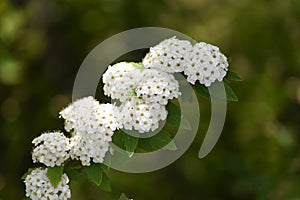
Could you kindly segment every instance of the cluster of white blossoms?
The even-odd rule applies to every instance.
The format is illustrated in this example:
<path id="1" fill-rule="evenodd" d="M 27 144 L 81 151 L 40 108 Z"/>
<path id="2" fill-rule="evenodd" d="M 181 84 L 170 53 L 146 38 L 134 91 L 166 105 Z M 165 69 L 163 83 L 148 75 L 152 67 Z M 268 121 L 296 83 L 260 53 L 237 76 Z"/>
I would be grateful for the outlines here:
<path id="1" fill-rule="evenodd" d="M 103 81 L 104 85 L 103 90 L 104 90 L 104 94 L 112 98 L 113 99 L 117 99 L 121 101 L 121 102 L 125 102 L 128 98 L 128 94 L 131 93 L 139 82 L 141 78 L 141 74 L 140 72 L 144 69 L 140 67 L 135 63 L 120 62 L 112 66 L 109 66 L 107 70 L 103 75 Z"/>
<path id="2" fill-rule="evenodd" d="M 159 126 L 160 120 L 165 120 L 167 116 L 167 111 L 165 107 L 170 99 L 177 98 L 181 95 L 178 82 L 173 75 L 157 68 L 146 69 L 142 63 L 130 63 L 122 62 L 108 67 L 108 70 L 103 74 L 104 94 L 120 101 L 122 103 L 118 106 L 116 106 L 116 116 L 119 128 L 123 128 L 127 130 L 134 130 L 143 133 L 156 130 Z"/>
<path id="3" fill-rule="evenodd" d="M 111 142 L 113 133 L 116 129 L 118 125 L 116 120 L 115 113 L 115 107 L 111 104 L 101 104 L 96 100 L 92 97 L 86 97 L 76 101 L 64 109 L 60 113 L 60 117 L 65 118 L 65 129 L 68 131 L 73 131 L 70 140 L 70 155 L 72 159 L 77 159 L 81 161 L 82 165 L 86 166 L 90 165 L 90 161 L 93 160 L 94 163 L 102 163 L 104 157 L 106 153 L 109 149 L 109 142 Z"/>
<path id="4" fill-rule="evenodd" d="M 152 69 L 145 69 L 142 73 L 142 77 L 144 78 L 140 81 L 135 90 L 136 94 L 148 103 L 158 103 L 162 105 L 166 105 L 167 104 L 169 99 L 177 98 L 181 94 L 179 90 L 179 86 L 178 82 L 173 75 L 165 72 Z"/>
<path id="5" fill-rule="evenodd" d="M 228 65 L 227 59 L 224 54 L 220 52 L 218 47 L 202 42 L 201 42 L 194 45 L 193 49 L 190 55 L 190 63 L 183 72 L 187 75 L 187 79 L 190 83 L 194 84 L 198 79 L 200 83 L 208 87 L 217 80 L 222 81 L 226 74 L 228 69 L 229 63 Z"/>
<path id="6" fill-rule="evenodd" d="M 74 102 L 60 112 L 60 117 L 65 118 L 65 130 L 71 133 L 71 138 L 66 137 L 62 132 L 58 131 L 44 133 L 37 137 L 32 141 L 34 148 L 32 154 L 33 163 L 40 162 L 48 167 L 61 166 L 70 158 L 73 159 L 80 160 L 83 166 L 89 166 L 92 160 L 95 163 L 102 163 L 107 152 L 110 148 L 109 144 L 112 140 L 112 135 L 118 126 L 114 112 L 115 108 L 112 104 L 101 104 L 92 97 L 85 97 Z M 66 174 L 63 175 L 58 186 L 54 188 L 51 184 L 46 174 L 47 170 L 38 168 L 25 177 L 26 195 L 32 199 L 65 199 L 70 198 L 71 195 L 68 184 L 69 180 Z"/>
<path id="7" fill-rule="evenodd" d="M 102 163 L 107 152 L 110 149 L 109 142 L 111 142 L 111 138 L 114 132 L 108 131 L 107 132 L 99 134 L 83 134 L 79 133 L 73 136 L 70 140 L 71 146 L 70 155 L 72 159 L 80 160 L 83 166 L 89 166 L 92 160 L 95 163 Z"/>
<path id="8" fill-rule="evenodd" d="M 59 166 L 63 164 L 69 157 L 70 144 L 69 143 L 69 138 L 65 137 L 64 133 L 58 132 L 52 132 L 48 133 L 45 133 L 36 138 L 32 141 L 35 147 L 32 153 L 32 158 L 34 163 L 39 162 L 44 164 L 49 167 Z"/>
<path id="9" fill-rule="evenodd" d="M 190 42 L 186 40 L 180 40 L 175 37 L 173 37 L 168 39 L 164 40 L 157 45 L 153 47 L 151 47 L 149 52 L 145 57 L 143 60 L 143 65 L 147 68 L 156 68 L 163 71 L 170 73 L 178 72 L 182 72 L 187 66 L 189 62 L 188 61 L 189 55 L 192 50 L 192 46 Z"/>
<path id="10" fill-rule="evenodd" d="M 192 46 L 188 41 L 184 40 L 179 40 L 174 37 L 163 41 L 154 47 L 150 48 L 150 52 L 147 54 L 143 60 L 143 63 L 146 68 L 157 68 L 163 71 L 171 73 L 178 72 L 184 72 L 185 75 L 187 75 L 187 80 L 194 85 L 197 80 L 202 84 L 208 87 L 216 81 L 222 81 L 226 74 L 229 66 L 226 56 L 220 52 L 219 48 L 215 46 L 202 42 L 196 44 Z"/>
<path id="11" fill-rule="evenodd" d="M 114 109 L 113 105 L 109 104 L 101 104 L 96 100 L 90 96 L 78 100 L 68 106 L 59 113 L 61 118 L 65 119 L 65 129 L 68 131 L 73 131 L 74 134 L 81 133 L 87 133 L 85 134 L 105 132 L 108 130 L 114 131 L 117 127 L 114 115 Z"/>
<path id="12" fill-rule="evenodd" d="M 27 175 L 24 182 L 26 187 L 26 196 L 32 199 L 33 200 L 49 200 L 47 199 L 56 200 L 66 200 L 71 197 L 71 193 L 68 185 L 69 179 L 67 175 L 63 174 L 61 179 L 57 186 L 58 187 L 53 187 L 53 186 L 50 181 L 46 174 L 47 174 L 47 169 L 35 168 L 37 169 L 32 170 L 31 173 Z"/>
<path id="13" fill-rule="evenodd" d="M 135 130 L 141 133 L 143 133 L 151 131 L 155 131 L 159 126 L 159 121 L 161 120 L 165 120 L 167 116 L 167 112 L 166 107 L 158 103 L 148 103 L 142 99 L 136 98 L 132 98 L 127 101 L 126 102 L 121 104 L 118 108 L 119 113 L 118 111 L 117 119 L 120 124 L 120 128 L 123 128 L 127 130 Z"/>

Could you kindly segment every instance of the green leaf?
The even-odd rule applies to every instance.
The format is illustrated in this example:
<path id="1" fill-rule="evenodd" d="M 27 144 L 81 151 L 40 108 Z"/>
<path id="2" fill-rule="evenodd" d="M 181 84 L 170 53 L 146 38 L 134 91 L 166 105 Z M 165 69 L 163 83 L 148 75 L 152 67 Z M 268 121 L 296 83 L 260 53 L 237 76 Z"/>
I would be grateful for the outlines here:
<path id="1" fill-rule="evenodd" d="M 179 126 L 179 125 L 181 121 L 181 113 L 180 106 L 175 104 L 174 102 L 170 101 L 169 101 L 166 107 L 167 111 L 168 109 L 167 123 L 172 125 Z"/>
<path id="2" fill-rule="evenodd" d="M 138 97 L 135 91 L 134 90 L 129 92 L 126 94 L 126 96 L 131 97 L 138 98 Z"/>
<path id="3" fill-rule="evenodd" d="M 164 129 L 157 134 L 149 138 L 140 138 L 139 143 L 139 147 L 147 151 L 151 151 L 161 149 L 171 150 L 175 150 L 177 149 L 176 146 L 171 137 L 171 134 L 166 131 Z"/>
<path id="4" fill-rule="evenodd" d="M 119 198 L 119 200 L 128 200 L 127 196 L 126 196 L 123 192 Z"/>
<path id="5" fill-rule="evenodd" d="M 31 172 L 35 169 L 33 168 L 29 168 L 26 173 L 23 174 L 21 178 L 21 180 L 25 180 L 28 175 L 32 173 Z"/>
<path id="6" fill-rule="evenodd" d="M 197 82 L 193 87 L 197 93 L 198 94 L 208 100 L 210 100 L 210 95 L 208 89 L 208 88 L 201 84 Z"/>
<path id="7" fill-rule="evenodd" d="M 123 134 L 126 134 L 122 131 L 120 130 L 116 130 L 118 131 L 115 131 L 112 137 L 112 142 L 119 147 L 123 149 L 125 149 L 123 139 Z"/>
<path id="8" fill-rule="evenodd" d="M 104 164 L 101 164 L 101 169 L 102 167 L 103 172 L 109 172 L 110 168 L 110 167 Z"/>
<path id="9" fill-rule="evenodd" d="M 103 190 L 109 192 L 111 191 L 111 187 L 109 179 L 105 173 L 102 173 L 102 181 L 100 186 L 99 187 Z"/>
<path id="10" fill-rule="evenodd" d="M 130 152 L 129 154 L 130 158 L 133 154 L 137 146 L 139 138 L 135 137 L 132 136 L 125 133 L 124 132 L 122 139 L 124 143 L 125 149 L 126 151 Z"/>
<path id="11" fill-rule="evenodd" d="M 93 163 L 89 166 L 85 166 L 84 169 L 85 172 L 89 180 L 89 181 L 94 183 L 99 187 L 101 185 L 102 179 L 102 171 L 101 164 L 97 164 Z"/>
<path id="12" fill-rule="evenodd" d="M 187 130 L 191 130 L 192 128 L 188 120 L 183 116 L 181 116 L 181 122 L 182 128 Z"/>
<path id="13" fill-rule="evenodd" d="M 82 172 L 81 174 L 78 170 L 70 168 L 65 168 L 64 171 L 68 176 L 71 181 L 81 181 L 83 178 Z"/>
<path id="14" fill-rule="evenodd" d="M 140 138 L 138 143 L 138 147 L 141 149 L 145 150 L 146 152 L 150 152 L 152 151 L 156 149 L 152 146 L 152 145 L 147 142 L 147 139 L 143 138 Z"/>
<path id="15" fill-rule="evenodd" d="M 51 167 L 47 169 L 47 176 L 49 179 L 54 188 L 56 188 L 59 183 L 61 180 L 61 179 L 63 172 L 64 167 L 62 166 L 54 166 L 56 167 Z"/>
<path id="16" fill-rule="evenodd" d="M 236 102 L 238 101 L 238 98 L 229 85 L 225 82 L 224 83 L 226 93 L 227 101 L 231 101 Z"/>
<path id="17" fill-rule="evenodd" d="M 243 81 L 242 77 L 236 73 L 231 71 L 228 71 L 226 77 L 227 79 L 235 81 Z"/>
<path id="18" fill-rule="evenodd" d="M 174 151 L 178 149 L 177 148 L 175 143 L 172 139 L 167 145 L 162 148 L 162 149 Z"/>
<path id="19" fill-rule="evenodd" d="M 232 57 L 228 57 L 227 60 L 228 64 L 231 64 L 232 62 Z"/>
<path id="20" fill-rule="evenodd" d="M 143 62 L 137 62 L 139 63 L 133 62 L 131 62 L 131 63 L 133 67 L 138 69 L 143 70 L 145 69 L 142 63 Z"/>
<path id="21" fill-rule="evenodd" d="M 226 95 L 226 100 L 229 101 L 237 102 L 238 100 L 238 98 L 226 81 L 223 81 L 225 89 Z M 208 88 L 207 88 L 204 86 L 200 84 L 197 84 L 193 87 L 195 88 L 197 93 L 201 96 L 209 100 L 210 100 L 210 96 L 209 93 Z M 214 96 L 214 98 L 220 98 L 222 97 Z"/>

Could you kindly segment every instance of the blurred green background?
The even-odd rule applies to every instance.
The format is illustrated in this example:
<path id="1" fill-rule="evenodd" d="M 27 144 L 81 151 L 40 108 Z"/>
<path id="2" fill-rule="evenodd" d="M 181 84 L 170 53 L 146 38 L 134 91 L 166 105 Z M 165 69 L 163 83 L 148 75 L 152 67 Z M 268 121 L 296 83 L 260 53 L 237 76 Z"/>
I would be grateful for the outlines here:
<path id="1" fill-rule="evenodd" d="M 0 178 L 0 199 L 24 199 L 24 185 L 20 179 L 21 175 L 32 165 L 31 156 L 31 140 L 45 130 L 63 129 L 63 121 L 58 118 L 58 111 L 70 102 L 73 83 L 78 69 L 86 55 L 100 42 L 113 35 L 128 29 L 146 26 L 155 26 L 174 29 L 192 37 L 199 41 L 204 41 L 219 46 L 226 55 L 234 58 L 230 68 L 243 76 L 244 81 L 233 83 L 232 87 L 239 97 L 239 103 L 229 103 L 225 127 L 219 141 L 212 152 L 206 158 L 199 160 L 197 155 L 209 122 L 210 113 L 209 102 L 201 99 L 201 124 L 197 138 L 187 152 L 178 160 L 171 165 L 159 171 L 143 174 L 128 174 L 111 170 L 110 175 L 113 193 L 102 192 L 90 183 L 71 182 L 72 200 L 116 199 L 123 192 L 136 200 L 169 199 L 294 199 L 300 199 L 300 59 L 300 0 L 151 0 L 24 0 L 0 0 L 0 147 L 1 151 Z"/>

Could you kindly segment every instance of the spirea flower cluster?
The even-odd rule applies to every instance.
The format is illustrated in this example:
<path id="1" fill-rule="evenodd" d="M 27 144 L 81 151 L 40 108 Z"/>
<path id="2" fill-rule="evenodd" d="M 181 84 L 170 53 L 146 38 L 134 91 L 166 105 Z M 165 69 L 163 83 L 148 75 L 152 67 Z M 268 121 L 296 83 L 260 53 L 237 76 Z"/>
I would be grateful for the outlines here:
<path id="1" fill-rule="evenodd" d="M 68 132 L 73 130 L 73 134 L 82 133 L 90 134 L 95 133 L 100 133 L 108 131 L 114 131 L 117 127 L 116 121 L 114 115 L 114 108 L 112 104 L 101 104 L 91 96 L 90 97 L 86 97 L 76 101 L 64 109 L 59 113 L 61 118 L 65 119 L 65 128 Z"/>
<path id="2" fill-rule="evenodd" d="M 117 127 L 116 117 L 114 113 L 115 107 L 111 104 L 101 104 L 96 100 L 92 97 L 86 97 L 75 102 L 64 109 L 60 112 L 60 116 L 65 119 L 65 129 L 68 131 L 73 131 L 72 136 L 70 140 L 70 155 L 72 159 L 76 159 L 81 161 L 82 165 L 86 166 L 90 165 L 90 161 L 93 160 L 94 163 L 102 163 L 104 157 L 106 153 L 109 149 L 109 143 L 112 139 L 113 131 L 115 131 Z"/>
<path id="3" fill-rule="evenodd" d="M 67 175 L 63 174 L 61 179 L 57 187 L 53 187 L 49 179 L 46 174 L 47 173 L 47 169 L 35 168 L 37 169 L 32 170 L 30 174 L 27 175 L 24 182 L 26 187 L 26 196 L 32 199 L 33 200 L 66 200 L 71 197 L 71 193 L 68 185 L 69 179 Z"/>
<path id="4" fill-rule="evenodd" d="M 70 147 L 69 142 L 69 138 L 65 137 L 64 133 L 58 132 L 51 132 L 49 133 L 45 133 L 36 138 L 32 141 L 35 147 L 32 153 L 32 158 L 34 163 L 39 162 L 44 164 L 49 167 L 59 166 L 61 165 L 70 157 L 69 154 Z"/>
<path id="5" fill-rule="evenodd" d="M 166 72 L 172 73 L 177 72 L 182 72 L 187 76 L 187 80 L 194 85 L 197 80 L 202 84 L 208 87 L 216 81 L 222 81 L 226 74 L 229 66 L 227 59 L 224 54 L 221 53 L 218 47 L 202 42 L 193 45 L 189 42 L 185 40 L 180 40 L 174 37 L 163 41 L 154 47 L 150 48 L 150 52 L 147 54 L 143 60 L 143 65 L 147 68 L 156 68 Z"/>
<path id="6" fill-rule="evenodd" d="M 37 137 L 32 141 L 34 148 L 32 154 L 33 163 L 42 163 L 48 167 L 63 166 L 68 159 L 79 160 L 83 166 L 89 166 L 91 162 L 98 163 L 102 163 L 106 154 L 110 148 L 109 144 L 112 140 L 112 135 L 118 126 L 115 114 L 115 107 L 111 104 L 100 104 L 97 100 L 92 97 L 86 97 L 76 101 L 68 106 L 59 113 L 61 118 L 65 119 L 65 130 L 71 133 L 71 137 L 66 137 L 61 131 L 56 131 L 44 133 Z M 71 195 L 68 184 L 69 180 L 66 174 L 64 174 L 58 186 L 54 188 L 51 184 L 46 174 L 47 168 L 44 170 L 39 168 L 32 171 L 31 174 L 27 175 L 25 181 L 26 191 L 26 195 L 32 199 L 68 199 Z"/>
<path id="7" fill-rule="evenodd" d="M 112 66 L 109 66 L 107 70 L 103 75 L 103 81 L 104 85 L 103 90 L 104 90 L 104 94 L 112 98 L 113 99 L 117 99 L 121 101 L 121 102 L 125 102 L 128 98 L 128 94 L 134 90 L 136 86 L 139 82 L 141 78 L 142 77 L 140 72 L 144 68 L 142 68 L 138 65 L 135 63 L 120 62 Z"/>
<path id="8" fill-rule="evenodd" d="M 120 128 L 123 128 L 127 130 L 134 130 L 143 133 L 156 130 L 159 126 L 160 120 L 165 120 L 167 115 L 167 111 L 165 107 L 169 99 L 178 98 L 181 94 L 179 90 L 179 83 L 172 74 L 156 68 L 152 68 L 148 69 L 143 66 L 142 63 L 130 63 L 122 62 L 108 67 L 108 70 L 103 74 L 104 94 L 114 99 L 120 100 L 121 104 L 116 107 L 117 113 L 117 120 Z"/>
<path id="9" fill-rule="evenodd" d="M 156 68 L 163 71 L 170 73 L 178 72 L 182 72 L 187 67 L 189 63 L 188 61 L 190 52 L 192 51 L 192 46 L 190 42 L 186 40 L 180 40 L 175 37 L 172 37 L 172 38 L 164 40 L 157 45 L 153 47 L 150 48 L 150 52 L 147 54 L 143 60 L 143 65 L 147 68 Z"/>
<path id="10" fill-rule="evenodd" d="M 118 113 L 117 117 L 118 121 L 120 124 L 120 128 L 123 128 L 127 130 L 136 130 L 141 133 L 152 131 L 155 131 L 159 126 L 159 121 L 161 120 L 165 120 L 167 116 L 167 111 L 165 107 L 165 106 L 155 102 L 153 103 L 147 103 L 145 100 L 137 98 L 131 98 L 133 99 L 129 99 L 127 102 L 120 104 L 122 105 L 118 107 Z"/>

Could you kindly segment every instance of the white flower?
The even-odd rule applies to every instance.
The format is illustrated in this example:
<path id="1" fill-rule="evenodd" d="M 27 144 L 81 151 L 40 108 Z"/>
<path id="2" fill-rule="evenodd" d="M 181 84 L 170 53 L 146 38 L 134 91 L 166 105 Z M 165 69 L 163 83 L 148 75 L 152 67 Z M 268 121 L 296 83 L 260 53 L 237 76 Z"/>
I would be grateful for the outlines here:
<path id="1" fill-rule="evenodd" d="M 144 69 L 141 64 L 133 63 L 121 62 L 111 66 L 109 66 L 107 70 L 103 75 L 103 81 L 104 85 L 103 90 L 104 90 L 104 94 L 112 98 L 113 99 L 118 99 L 122 102 L 126 101 L 128 98 L 128 93 L 130 93 L 135 89 L 136 85 L 140 80 L 141 76 L 141 71 Z"/>
<path id="2" fill-rule="evenodd" d="M 27 175 L 24 181 L 26 188 L 26 196 L 32 199 L 33 200 L 49 200 L 47 199 L 56 200 L 66 200 L 70 198 L 71 197 L 71 193 L 68 185 L 69 179 L 67 175 L 65 174 L 62 175 L 61 180 L 58 185 L 58 186 L 54 188 L 46 174 L 47 173 L 47 169 L 36 168 L 28 175 Z"/>
<path id="3" fill-rule="evenodd" d="M 119 110 L 119 114 L 117 115 L 120 126 L 120 128 L 123 128 L 127 130 L 135 130 L 141 133 L 149 132 L 150 131 L 155 131 L 159 126 L 159 121 L 161 120 L 165 120 L 167 116 L 167 112 L 166 107 L 158 103 L 147 103 L 143 100 L 138 98 L 132 98 L 125 102 L 120 105 Z"/>
<path id="4" fill-rule="evenodd" d="M 50 133 L 45 133 L 36 138 L 32 141 L 35 147 L 32 153 L 32 158 L 34 163 L 39 162 L 44 164 L 49 167 L 58 166 L 62 165 L 64 161 L 66 161 L 69 157 L 69 152 L 70 148 L 69 139 L 65 137 L 63 133 L 59 132 L 48 132 Z"/>
<path id="5" fill-rule="evenodd" d="M 78 100 L 73 103 L 64 109 L 60 113 L 60 117 L 65 118 L 65 129 L 68 131 L 74 130 L 75 135 L 77 132 L 82 133 L 102 133 L 108 131 L 114 131 L 117 127 L 117 123 L 115 119 L 114 112 L 114 106 L 110 104 L 99 104 L 99 102 L 90 96 L 91 97 L 86 97 Z"/>
<path id="6" fill-rule="evenodd" d="M 115 107 L 111 104 L 99 104 L 99 102 L 92 97 L 86 97 L 75 102 L 60 112 L 60 116 L 65 119 L 65 128 L 67 131 L 74 130 L 73 136 L 70 139 L 70 157 L 81 161 L 82 165 L 86 166 L 90 165 L 91 160 L 95 163 L 102 163 L 105 155 L 109 148 L 109 144 L 114 131 L 118 127 L 115 114 Z"/>
<path id="7" fill-rule="evenodd" d="M 143 78 L 138 85 L 135 91 L 136 91 L 137 96 L 141 97 L 148 103 L 159 103 L 163 105 L 167 104 L 169 99 L 178 98 L 178 97 L 181 93 L 179 91 L 179 86 L 178 82 L 172 74 L 169 74 L 165 72 L 153 69 L 145 69 L 142 74 Z"/>
<path id="8" fill-rule="evenodd" d="M 187 76 L 187 80 L 194 85 L 198 79 L 200 83 L 208 87 L 217 80 L 222 81 L 225 76 L 227 72 L 228 65 L 227 59 L 224 54 L 220 52 L 218 47 L 202 42 L 195 44 L 193 50 L 190 55 L 190 64 L 185 67 L 184 72 Z"/>
<path id="9" fill-rule="evenodd" d="M 89 166 L 91 161 L 95 163 L 102 163 L 107 152 L 110 148 L 110 143 L 112 139 L 113 131 L 106 131 L 108 132 L 90 134 L 86 134 L 78 133 L 75 135 L 70 139 L 71 143 L 71 147 L 70 154 L 71 158 L 74 159 L 80 160 L 83 166 Z"/>
<path id="10" fill-rule="evenodd" d="M 143 60 L 143 64 L 145 68 L 156 68 L 163 71 L 171 73 L 178 72 L 182 72 L 188 63 L 189 54 L 192 48 L 192 46 L 190 42 L 186 40 L 180 40 L 175 38 L 177 37 L 174 37 L 164 40 L 157 45 L 153 47 L 150 48 L 150 52 L 147 54 Z"/>

